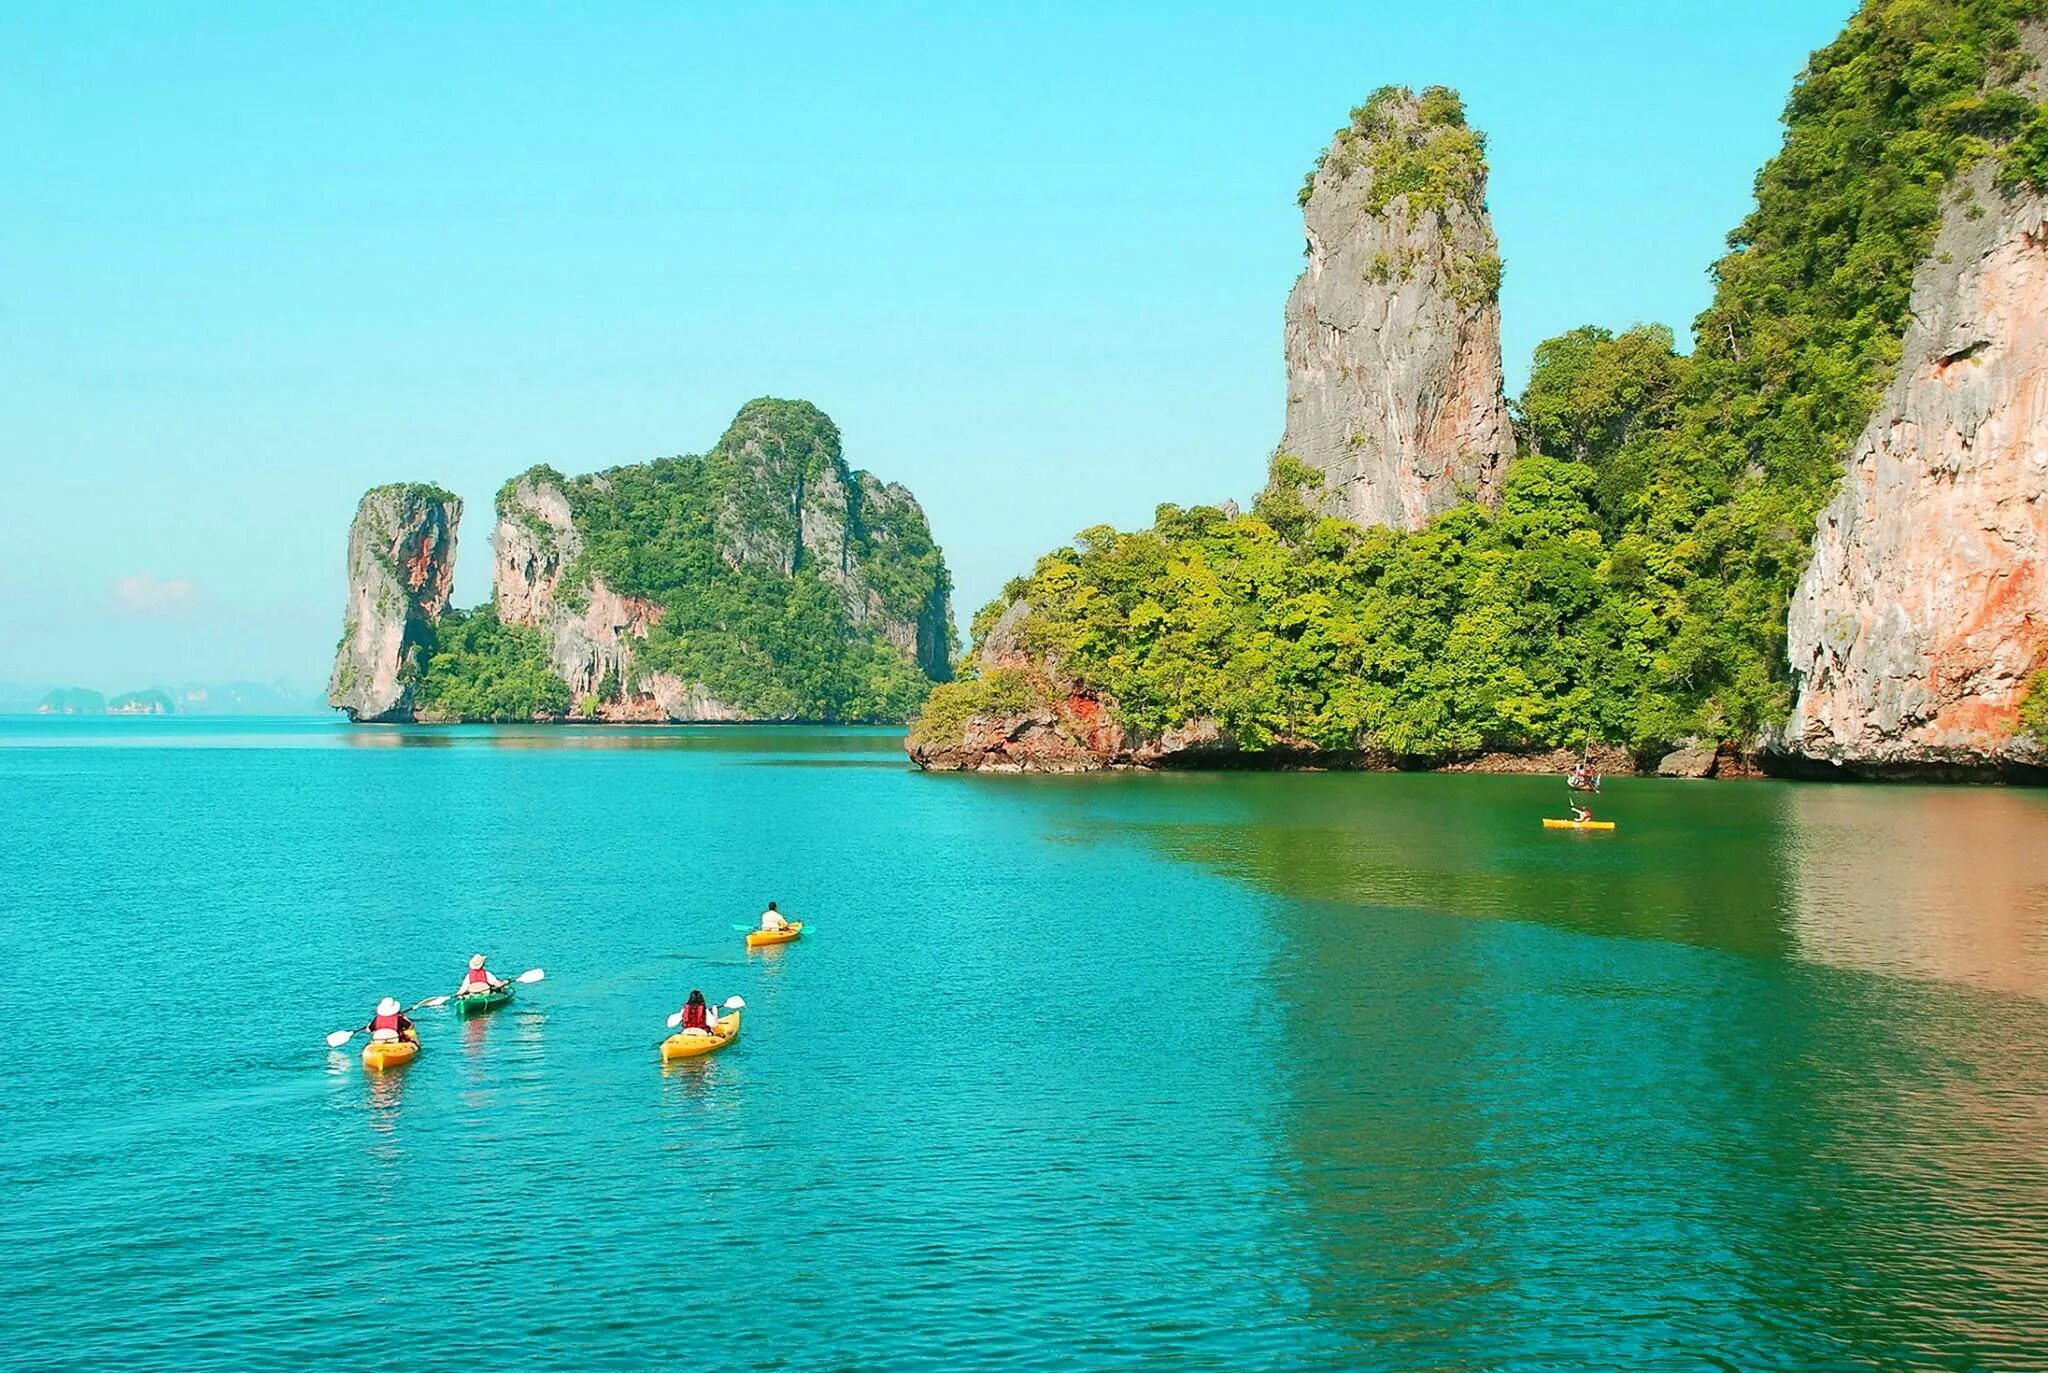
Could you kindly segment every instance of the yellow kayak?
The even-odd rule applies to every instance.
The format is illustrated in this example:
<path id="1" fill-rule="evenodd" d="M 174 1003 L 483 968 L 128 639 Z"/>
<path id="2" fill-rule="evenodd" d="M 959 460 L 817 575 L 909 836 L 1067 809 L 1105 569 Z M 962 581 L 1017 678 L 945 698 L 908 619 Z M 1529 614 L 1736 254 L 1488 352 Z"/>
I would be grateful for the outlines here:
<path id="1" fill-rule="evenodd" d="M 1550 829 L 1567 829 L 1612 831 L 1616 829 L 1616 822 L 1584 821 L 1544 818 L 1542 822 L 1543 827 Z"/>
<path id="2" fill-rule="evenodd" d="M 362 1053 L 362 1062 L 366 1069 L 381 1071 L 404 1066 L 409 1063 L 419 1054 L 421 1047 L 416 1037 L 391 1041 L 372 1041 L 366 1044 Z"/>
<path id="3" fill-rule="evenodd" d="M 780 945 L 796 941 L 800 938 L 803 925 L 801 921 L 791 922 L 786 930 L 757 930 L 746 934 L 746 944 L 749 950 Z"/>
<path id="4" fill-rule="evenodd" d="M 728 1045 L 738 1037 L 741 1023 L 741 1012 L 736 1010 L 716 1021 L 716 1029 L 710 1034 L 679 1032 L 666 1038 L 660 1046 L 661 1056 L 664 1062 L 705 1055 Z"/>

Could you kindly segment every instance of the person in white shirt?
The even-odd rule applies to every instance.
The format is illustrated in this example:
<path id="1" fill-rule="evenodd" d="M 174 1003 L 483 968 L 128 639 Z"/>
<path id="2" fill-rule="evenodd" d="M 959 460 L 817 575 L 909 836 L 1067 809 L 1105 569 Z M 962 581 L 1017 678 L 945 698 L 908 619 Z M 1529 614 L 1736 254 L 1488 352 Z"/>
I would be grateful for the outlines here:
<path id="1" fill-rule="evenodd" d="M 457 996 L 479 995 L 504 989 L 509 984 L 503 979 L 497 978 L 486 969 L 486 956 L 480 953 L 472 956 L 468 962 L 468 969 L 456 992 Z"/>
<path id="2" fill-rule="evenodd" d="M 776 902 L 771 901 L 760 918 L 760 930 L 765 931 L 781 931 L 789 928 L 789 922 L 778 910 Z"/>

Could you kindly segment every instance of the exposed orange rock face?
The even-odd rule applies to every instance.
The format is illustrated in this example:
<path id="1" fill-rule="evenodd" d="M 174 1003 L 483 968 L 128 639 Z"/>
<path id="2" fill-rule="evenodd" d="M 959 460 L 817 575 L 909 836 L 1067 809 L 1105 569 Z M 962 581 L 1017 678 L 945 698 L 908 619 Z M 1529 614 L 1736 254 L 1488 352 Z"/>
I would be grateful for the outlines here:
<path id="1" fill-rule="evenodd" d="M 1982 169 L 1950 207 L 1933 254 L 1915 276 L 1913 317 L 1897 379 L 1851 456 L 1842 491 L 1821 515 L 1812 558 L 1792 604 L 1787 640 L 1799 697 L 1783 745 L 1793 755 L 1872 773 L 1930 768 L 1991 769 L 2048 765 L 2048 752 L 2019 730 L 2019 706 L 2048 653 L 2048 289 L 2048 199 L 2001 200 Z"/>
<path id="2" fill-rule="evenodd" d="M 424 667 L 423 655 L 452 589 L 457 535 L 462 509 L 461 501 L 436 487 L 392 483 L 366 492 L 351 525 L 348 552 L 349 597 L 344 630 L 330 678 L 328 702 L 358 721 L 407 721 L 413 717 L 413 689 Z"/>

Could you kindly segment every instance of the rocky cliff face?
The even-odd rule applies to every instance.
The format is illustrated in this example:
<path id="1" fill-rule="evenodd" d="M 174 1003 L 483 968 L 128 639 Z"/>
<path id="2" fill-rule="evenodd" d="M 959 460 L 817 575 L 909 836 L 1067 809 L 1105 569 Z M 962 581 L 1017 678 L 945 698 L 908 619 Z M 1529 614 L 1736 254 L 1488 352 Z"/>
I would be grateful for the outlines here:
<path id="1" fill-rule="evenodd" d="M 828 417 L 809 405 L 793 411 L 786 402 L 756 401 L 743 408 L 716 447 L 712 459 L 731 474 L 717 520 L 719 554 L 731 565 L 751 563 L 788 577 L 807 567 L 838 590 L 854 626 L 875 631 L 915 662 L 928 678 L 942 682 L 951 676 L 952 625 L 949 581 L 904 575 L 903 561 L 919 555 L 908 543 L 930 541 L 922 508 L 908 489 L 847 466 L 841 452 L 839 433 Z"/>
<path id="2" fill-rule="evenodd" d="M 1457 95 L 1437 87 L 1413 97 L 1405 88 L 1387 88 L 1358 109 L 1318 163 L 1302 193 L 1308 261 L 1287 302 L 1285 336 L 1288 388 L 1285 433 L 1279 449 L 1322 472 L 1321 501 L 1326 512 L 1365 524 L 1415 528 L 1469 496 L 1491 501 L 1515 445 L 1502 385 L 1497 294 L 1502 264 L 1486 205 L 1483 137 L 1467 127 Z"/>
<path id="3" fill-rule="evenodd" d="M 493 584 L 499 619 L 507 626 L 537 630 L 543 635 L 553 672 L 567 684 L 572 701 L 606 697 L 595 704 L 597 718 L 618 721 L 669 718 L 653 698 L 652 687 L 633 693 L 603 691 L 608 679 L 623 683 L 632 672 L 631 642 L 644 639 L 660 618 L 660 609 L 644 599 L 619 595 L 599 576 L 586 571 L 565 589 L 564 581 L 577 567 L 585 542 L 574 521 L 570 501 L 559 474 L 537 469 L 516 479 L 499 492 L 493 544 Z M 596 493 L 609 491 L 609 482 L 589 478 Z"/>
<path id="4" fill-rule="evenodd" d="M 829 587 L 854 632 L 887 642 L 932 681 L 950 677 L 951 634 L 950 585 L 917 501 L 906 489 L 845 465 L 836 428 L 820 410 L 800 402 L 758 401 L 746 406 L 710 454 L 573 479 L 540 467 L 509 483 L 499 494 L 494 549 L 494 587 L 498 617 L 508 626 L 539 631 L 546 643 L 552 669 L 593 718 L 617 721 L 724 721 L 751 718 L 791 718 L 793 712 L 731 699 L 680 666 L 690 652 L 648 652 L 679 596 L 686 609 L 719 575 L 709 562 L 693 563 L 699 549 L 731 572 L 792 583 L 804 572 Z M 603 568 L 620 564 L 589 557 L 592 525 L 616 532 L 642 522 L 677 566 L 647 568 L 640 558 L 627 562 L 648 584 L 615 587 Z"/>
<path id="5" fill-rule="evenodd" d="M 452 588 L 461 500 L 440 488 L 421 484 L 394 484 L 374 488 L 363 496 L 351 525 L 348 544 L 348 597 L 344 628 L 329 682 L 328 702 L 359 722 L 410 720 L 413 716 L 413 688 L 425 666 L 423 658 Z"/>
<path id="6" fill-rule="evenodd" d="M 660 672 L 635 673 L 634 649 L 662 619 L 661 607 L 644 598 L 619 594 L 598 574 L 585 570 L 565 589 L 564 578 L 576 568 L 585 542 L 574 521 L 562 478 L 552 473 L 528 472 L 501 491 L 498 502 L 499 521 L 494 536 L 493 585 L 500 620 L 508 626 L 538 630 L 544 637 L 553 671 L 567 684 L 572 700 L 588 702 L 591 716 L 609 722 L 694 722 L 743 720 L 745 713 L 721 701 L 702 684 Z M 585 479 L 595 495 L 608 494 L 611 483 L 601 477 Z"/>
<path id="7" fill-rule="evenodd" d="M 1909 330 L 1897 379 L 1851 455 L 1844 487 L 1820 517 L 1813 555 L 1791 606 L 1787 639 L 1798 699 L 1782 745 L 1785 753 L 1866 773 L 1949 767 L 1967 770 L 2048 764 L 2040 744 L 2018 732 L 2019 709 L 2030 676 L 2048 656 L 2048 288 L 2048 199 L 2002 200 L 1984 167 L 1952 198 L 1932 255 L 1916 272 Z"/>

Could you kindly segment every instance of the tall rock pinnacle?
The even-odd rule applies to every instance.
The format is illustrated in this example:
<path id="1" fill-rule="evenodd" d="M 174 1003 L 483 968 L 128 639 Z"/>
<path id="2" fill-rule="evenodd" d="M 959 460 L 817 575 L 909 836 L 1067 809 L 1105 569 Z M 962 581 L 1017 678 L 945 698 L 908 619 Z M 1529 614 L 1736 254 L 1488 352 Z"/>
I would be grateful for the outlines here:
<path id="1" fill-rule="evenodd" d="M 438 620 L 452 591 L 457 530 L 463 505 L 458 497 L 428 484 L 392 484 L 371 489 L 363 496 L 351 525 L 348 546 L 348 599 L 345 624 L 330 678 L 328 701 L 358 722 L 412 720 L 414 692 Z"/>
<path id="2" fill-rule="evenodd" d="M 1386 87 L 1358 107 L 1302 187 L 1308 261 L 1287 302 L 1285 340 L 1288 387 L 1285 433 L 1279 448 L 1324 474 L 1319 499 L 1327 512 L 1363 523 L 1413 529 L 1466 497 L 1492 500 L 1515 445 L 1502 387 L 1498 300 L 1501 262 L 1485 199 L 1484 136 L 1467 126 L 1460 98 L 1449 89 Z"/>

